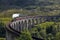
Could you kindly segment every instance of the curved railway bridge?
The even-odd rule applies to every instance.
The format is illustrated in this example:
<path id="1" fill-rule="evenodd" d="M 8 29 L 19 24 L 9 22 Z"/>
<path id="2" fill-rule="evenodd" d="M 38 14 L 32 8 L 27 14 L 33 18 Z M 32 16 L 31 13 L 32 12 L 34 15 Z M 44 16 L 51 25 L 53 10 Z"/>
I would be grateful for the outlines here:
<path id="1" fill-rule="evenodd" d="M 22 31 L 25 29 L 29 30 L 34 27 L 34 25 L 42 23 L 48 21 L 48 22 L 52 21 L 56 22 L 60 22 L 60 16 L 28 16 L 24 17 L 21 17 L 17 18 L 12 21 L 7 25 L 6 26 L 6 40 L 15 40 L 15 37 L 19 36 L 21 34 L 21 30 Z M 32 36 L 33 40 L 45 40 L 41 38 L 39 38 Z"/>

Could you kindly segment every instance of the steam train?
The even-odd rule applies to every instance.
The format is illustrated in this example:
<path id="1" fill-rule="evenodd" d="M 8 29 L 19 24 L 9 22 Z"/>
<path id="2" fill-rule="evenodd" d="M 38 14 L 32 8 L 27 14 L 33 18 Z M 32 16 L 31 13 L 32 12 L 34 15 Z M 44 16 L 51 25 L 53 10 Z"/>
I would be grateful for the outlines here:
<path id="1" fill-rule="evenodd" d="M 36 18 L 43 18 L 47 19 L 48 22 L 48 20 L 57 21 L 54 19 L 59 19 L 60 18 L 60 16 L 37 16 L 39 15 L 34 16 L 30 16 L 19 14 L 13 14 L 12 16 L 13 20 L 11 21 L 14 21 L 24 19 Z M 59 21 L 60 21 L 60 20 L 59 20 Z"/>

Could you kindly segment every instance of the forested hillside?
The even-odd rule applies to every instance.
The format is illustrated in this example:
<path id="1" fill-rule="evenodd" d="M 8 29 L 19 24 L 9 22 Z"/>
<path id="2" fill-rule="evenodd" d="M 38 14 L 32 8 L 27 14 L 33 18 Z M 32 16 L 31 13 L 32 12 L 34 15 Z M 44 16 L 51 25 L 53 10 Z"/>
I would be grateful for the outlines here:
<path id="1" fill-rule="evenodd" d="M 60 0 L 1 0 L 0 3 L 0 17 L 12 17 L 10 16 L 14 13 L 19 13 L 31 15 L 41 15 L 45 16 L 50 15 L 48 16 L 56 15 L 60 15 Z"/>

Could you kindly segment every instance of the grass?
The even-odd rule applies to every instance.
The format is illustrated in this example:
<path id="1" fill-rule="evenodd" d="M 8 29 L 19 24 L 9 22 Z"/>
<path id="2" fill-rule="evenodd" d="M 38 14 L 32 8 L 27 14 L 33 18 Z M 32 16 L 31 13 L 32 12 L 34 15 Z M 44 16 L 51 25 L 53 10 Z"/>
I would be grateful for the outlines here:
<path id="1" fill-rule="evenodd" d="M 0 40 L 6 40 L 6 38 L 0 38 Z"/>
<path id="2" fill-rule="evenodd" d="M 9 23 L 10 20 L 11 22 L 12 18 L 0 18 L 0 22 L 5 23 L 3 24 Z"/>

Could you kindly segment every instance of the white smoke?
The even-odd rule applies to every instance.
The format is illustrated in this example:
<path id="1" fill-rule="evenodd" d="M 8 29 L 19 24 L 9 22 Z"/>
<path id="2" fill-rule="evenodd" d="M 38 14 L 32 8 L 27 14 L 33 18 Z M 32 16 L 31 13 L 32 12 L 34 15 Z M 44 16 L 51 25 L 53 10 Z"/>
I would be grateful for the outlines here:
<path id="1" fill-rule="evenodd" d="M 13 14 L 12 17 L 13 18 L 19 17 L 21 15 L 19 14 Z"/>

